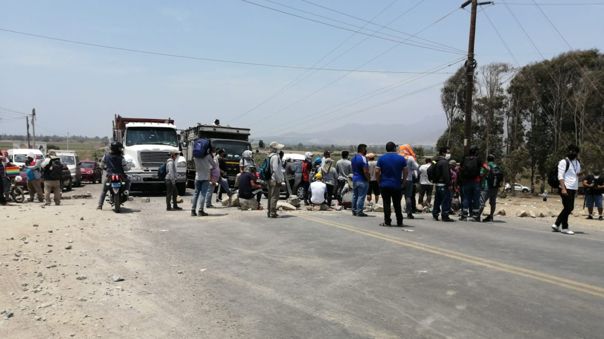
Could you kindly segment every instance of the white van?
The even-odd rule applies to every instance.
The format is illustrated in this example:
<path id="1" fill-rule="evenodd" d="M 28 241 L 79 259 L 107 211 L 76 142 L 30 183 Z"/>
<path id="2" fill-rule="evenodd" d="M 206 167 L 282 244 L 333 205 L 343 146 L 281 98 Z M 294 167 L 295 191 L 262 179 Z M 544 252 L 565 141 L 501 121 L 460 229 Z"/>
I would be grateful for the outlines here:
<path id="1" fill-rule="evenodd" d="M 81 186 L 81 164 L 78 156 L 76 152 L 74 151 L 59 150 L 55 150 L 56 155 L 60 158 L 61 162 L 62 163 L 67 166 L 71 174 L 72 181 L 74 186 Z"/>
<path id="2" fill-rule="evenodd" d="M 24 166 L 26 161 L 29 154 L 33 154 L 36 160 L 42 159 L 45 157 L 40 150 L 36 149 L 9 149 L 7 152 L 9 161 L 14 164 L 18 166 Z"/>

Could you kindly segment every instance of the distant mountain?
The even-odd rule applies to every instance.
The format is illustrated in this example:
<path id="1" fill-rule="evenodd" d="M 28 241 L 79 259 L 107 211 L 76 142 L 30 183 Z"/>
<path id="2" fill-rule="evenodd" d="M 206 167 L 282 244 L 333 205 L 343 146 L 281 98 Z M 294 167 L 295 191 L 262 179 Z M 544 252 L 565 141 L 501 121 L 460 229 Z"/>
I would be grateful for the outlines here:
<path id="1" fill-rule="evenodd" d="M 361 143 L 372 145 L 384 144 L 389 141 L 393 141 L 398 144 L 407 143 L 417 145 L 434 145 L 446 127 L 444 122 L 437 118 L 431 116 L 431 119 L 424 119 L 418 122 L 407 124 L 374 124 L 352 123 L 348 124 L 328 130 L 314 132 L 310 131 L 290 133 L 286 134 L 258 137 L 254 139 L 263 139 L 266 143 L 276 140 L 287 145 L 292 145 L 300 143 L 307 145 L 311 144 L 326 145 L 332 144 L 337 145 L 355 145 Z"/>

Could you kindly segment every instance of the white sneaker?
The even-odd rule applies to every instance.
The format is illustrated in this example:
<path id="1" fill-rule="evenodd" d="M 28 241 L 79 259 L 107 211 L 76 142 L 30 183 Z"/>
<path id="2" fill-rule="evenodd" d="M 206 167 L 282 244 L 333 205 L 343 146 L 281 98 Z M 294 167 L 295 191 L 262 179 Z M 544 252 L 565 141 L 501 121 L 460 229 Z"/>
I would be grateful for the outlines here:
<path id="1" fill-rule="evenodd" d="M 568 235 L 573 235 L 575 234 L 572 230 L 568 229 L 565 229 L 561 230 L 561 233 Z"/>
<path id="2" fill-rule="evenodd" d="M 554 224 L 552 224 L 551 227 L 553 232 L 560 232 L 560 227 Z"/>

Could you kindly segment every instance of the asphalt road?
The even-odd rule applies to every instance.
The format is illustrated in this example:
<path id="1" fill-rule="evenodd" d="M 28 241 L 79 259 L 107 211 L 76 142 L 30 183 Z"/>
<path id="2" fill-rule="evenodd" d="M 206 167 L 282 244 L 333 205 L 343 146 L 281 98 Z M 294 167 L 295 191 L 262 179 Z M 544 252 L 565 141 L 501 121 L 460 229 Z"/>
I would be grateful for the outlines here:
<path id="1" fill-rule="evenodd" d="M 365 218 L 354 217 L 348 212 L 283 212 L 280 219 L 268 219 L 264 212 L 241 212 L 234 209 L 210 209 L 211 217 L 190 217 L 188 211 L 165 212 L 162 197 L 153 197 L 150 203 L 131 202 L 129 206 L 139 212 L 143 227 L 141 232 L 154 246 L 141 252 L 151 268 L 160 271 L 149 287 L 155 293 L 160 293 L 176 312 L 202 337 L 293 338 L 449 338 L 604 338 L 604 233 L 593 229 L 576 229 L 578 235 L 568 236 L 550 232 L 548 222 L 537 219 L 502 218 L 499 222 L 485 224 L 470 222 L 441 223 L 433 221 L 427 214 L 405 222 L 411 226 L 403 228 L 380 228 L 381 214 Z"/>

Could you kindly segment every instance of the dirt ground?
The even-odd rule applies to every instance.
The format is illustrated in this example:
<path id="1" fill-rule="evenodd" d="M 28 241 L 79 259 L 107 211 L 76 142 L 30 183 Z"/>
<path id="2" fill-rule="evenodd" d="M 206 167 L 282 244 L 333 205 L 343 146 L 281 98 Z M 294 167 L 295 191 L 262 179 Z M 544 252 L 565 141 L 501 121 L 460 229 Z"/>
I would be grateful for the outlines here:
<path id="1" fill-rule="evenodd" d="M 161 290 L 170 286 L 160 286 L 154 277 L 156 273 L 145 260 L 144 251 L 151 244 L 142 236 L 145 227 L 135 213 L 115 214 L 107 209 L 100 211 L 95 210 L 99 185 L 93 185 L 76 190 L 67 196 L 89 191 L 93 198 L 64 200 L 61 206 L 44 207 L 36 203 L 14 204 L 0 208 L 0 313 L 0 338 L 131 337 L 134 332 L 137 337 L 194 337 L 190 324 L 184 324 L 177 307 L 170 299 L 162 296 Z M 535 217 L 535 227 L 548 228 L 561 208 L 559 197 L 551 196 L 546 203 L 541 198 L 519 195 L 498 200 L 498 210 L 504 210 L 506 215 L 496 217 L 511 222 L 522 210 Z M 604 228 L 604 222 L 585 219 L 587 211 L 582 209 L 583 197 L 577 200 L 571 224 L 600 230 Z M 159 203 L 162 197 L 151 197 Z M 229 209 L 229 213 L 236 213 L 234 209 Z M 299 213 L 315 213 L 305 211 Z"/>

